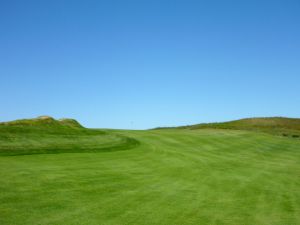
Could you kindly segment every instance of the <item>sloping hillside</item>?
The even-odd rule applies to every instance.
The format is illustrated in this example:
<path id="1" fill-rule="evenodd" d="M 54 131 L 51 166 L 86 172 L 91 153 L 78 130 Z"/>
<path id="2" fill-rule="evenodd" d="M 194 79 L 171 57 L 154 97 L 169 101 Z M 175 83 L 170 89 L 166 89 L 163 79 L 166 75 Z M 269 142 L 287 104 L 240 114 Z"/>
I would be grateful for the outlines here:
<path id="1" fill-rule="evenodd" d="M 134 139 L 119 135 L 113 134 L 107 131 L 85 128 L 75 120 L 69 119 L 55 120 L 53 117 L 43 116 L 33 119 L 26 119 L 0 123 L 0 155 L 20 155 L 31 154 L 54 153 L 88 152 L 107 151 L 123 150 L 132 148 L 138 145 L 138 142 Z"/>
<path id="2" fill-rule="evenodd" d="M 184 129 L 205 129 L 209 128 L 216 129 L 225 129 L 242 130 L 246 130 L 264 132 L 279 135 L 287 136 L 297 138 L 300 136 L 300 119 L 294 118 L 272 117 L 260 118 L 250 118 L 232 121 L 219 123 L 210 123 L 200 124 L 188 126 L 179 127 L 177 128 Z"/>
<path id="3" fill-rule="evenodd" d="M 26 127 L 30 126 L 39 127 L 45 127 L 52 128 L 56 127 L 57 128 L 62 127 L 83 128 L 83 126 L 77 121 L 73 119 L 63 119 L 57 120 L 49 116 L 41 116 L 36 118 L 30 119 L 23 119 L 0 123 L 0 126 L 11 126 Z"/>

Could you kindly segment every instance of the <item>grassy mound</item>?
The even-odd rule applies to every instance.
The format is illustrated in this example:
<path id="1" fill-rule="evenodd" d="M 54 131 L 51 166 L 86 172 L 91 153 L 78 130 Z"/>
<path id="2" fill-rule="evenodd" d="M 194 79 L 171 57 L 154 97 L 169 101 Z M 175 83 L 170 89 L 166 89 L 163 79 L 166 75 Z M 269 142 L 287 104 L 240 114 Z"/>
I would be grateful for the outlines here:
<path id="1" fill-rule="evenodd" d="M 210 123 L 179 127 L 186 129 L 203 129 L 207 128 L 218 129 L 223 129 L 244 130 L 264 132 L 272 134 L 287 136 L 296 138 L 300 138 L 300 119 L 293 118 L 275 117 L 271 117 L 267 118 L 250 118 L 232 121 L 220 123 Z"/>
<path id="2" fill-rule="evenodd" d="M 90 152 L 95 152 L 112 151 L 129 149 L 138 145 L 138 142 L 134 139 L 100 130 L 87 129 L 81 126 L 76 120 L 68 119 L 56 120 L 50 117 L 43 116 L 35 119 L 30 119 L 18 120 L 10 122 L 0 123 L 0 155 L 22 155 L 31 154 L 54 153 Z"/>
<path id="3" fill-rule="evenodd" d="M 79 128 L 83 128 L 83 126 L 77 121 L 73 119 L 64 119 L 56 120 L 53 118 L 49 116 L 42 116 L 32 119 L 24 119 L 6 122 L 0 123 L 0 126 L 11 126 L 26 127 L 30 126 L 35 127 L 43 127 L 54 128 L 54 127 L 58 128 L 63 126 L 66 127 Z"/>
<path id="4" fill-rule="evenodd" d="M 64 125 L 77 128 L 83 128 L 81 124 L 77 121 L 73 119 L 65 118 L 64 119 L 60 119 L 59 122 L 63 125 Z"/>

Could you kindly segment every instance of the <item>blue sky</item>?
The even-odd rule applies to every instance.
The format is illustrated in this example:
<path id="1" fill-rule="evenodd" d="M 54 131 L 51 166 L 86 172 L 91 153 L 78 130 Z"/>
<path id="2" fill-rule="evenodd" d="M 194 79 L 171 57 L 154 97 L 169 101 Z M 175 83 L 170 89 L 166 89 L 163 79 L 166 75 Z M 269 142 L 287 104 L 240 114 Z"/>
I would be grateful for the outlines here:
<path id="1" fill-rule="evenodd" d="M 1 0 L 0 5 L 0 120 L 2 121 L 46 115 L 75 118 L 88 127 L 96 127 L 141 129 L 162 126 L 169 126 L 228 120 L 256 116 L 277 116 L 300 117 L 300 0 L 219 1 L 161 0 L 137 1 L 125 0 L 89 1 L 66 1 L 62 0 L 28 1 Z"/>

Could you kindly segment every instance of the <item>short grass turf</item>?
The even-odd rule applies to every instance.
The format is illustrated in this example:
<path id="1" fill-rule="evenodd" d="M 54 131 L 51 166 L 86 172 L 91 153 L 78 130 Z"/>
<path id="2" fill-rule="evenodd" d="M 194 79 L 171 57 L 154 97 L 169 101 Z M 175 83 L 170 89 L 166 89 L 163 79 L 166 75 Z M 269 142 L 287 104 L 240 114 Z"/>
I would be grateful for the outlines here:
<path id="1" fill-rule="evenodd" d="M 207 224 L 254 225 L 252 224 L 293 225 L 300 224 L 300 141 L 296 139 L 246 131 L 204 129 L 196 130 L 168 129 L 164 130 L 140 131 L 104 131 L 112 137 L 129 137 L 140 143 L 123 151 L 106 151 L 84 152 L 84 148 L 80 145 L 80 134 L 76 143 L 81 151 L 66 153 L 71 148 L 67 137 L 61 141 L 54 134 L 53 141 L 57 143 L 55 148 L 60 154 L 20 154 L 9 155 L 7 145 L 0 158 L 0 224 L 32 225 L 37 224 L 60 224 L 69 225 L 73 224 L 128 225 L 138 224 L 145 225 L 159 224 L 164 225 Z M 45 134 L 45 141 L 49 146 L 39 153 L 48 153 L 52 149 L 51 136 Z M 30 147 L 37 153 L 36 146 L 32 141 L 32 145 L 20 150 L 30 153 Z M 86 138 L 87 145 L 96 146 Z M 59 151 L 60 146 L 63 150 Z"/>

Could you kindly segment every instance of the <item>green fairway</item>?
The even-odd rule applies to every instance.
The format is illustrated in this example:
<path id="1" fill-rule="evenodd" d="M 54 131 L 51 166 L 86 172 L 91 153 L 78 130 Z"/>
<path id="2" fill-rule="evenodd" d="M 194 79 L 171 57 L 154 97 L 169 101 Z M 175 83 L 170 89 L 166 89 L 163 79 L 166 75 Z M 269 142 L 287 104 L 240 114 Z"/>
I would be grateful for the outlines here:
<path id="1" fill-rule="evenodd" d="M 38 123 L 27 126 L 26 122 L 0 126 L 0 224 L 32 225 L 37 224 L 83 224 L 90 225 L 94 224 L 107 225 L 159 224 L 163 225 L 208 224 L 252 225 L 257 224 L 284 225 L 296 225 L 300 223 L 300 139 L 250 131 L 223 129 L 165 129 L 141 131 L 113 130 L 92 130 L 53 121 L 47 125 Z"/>

